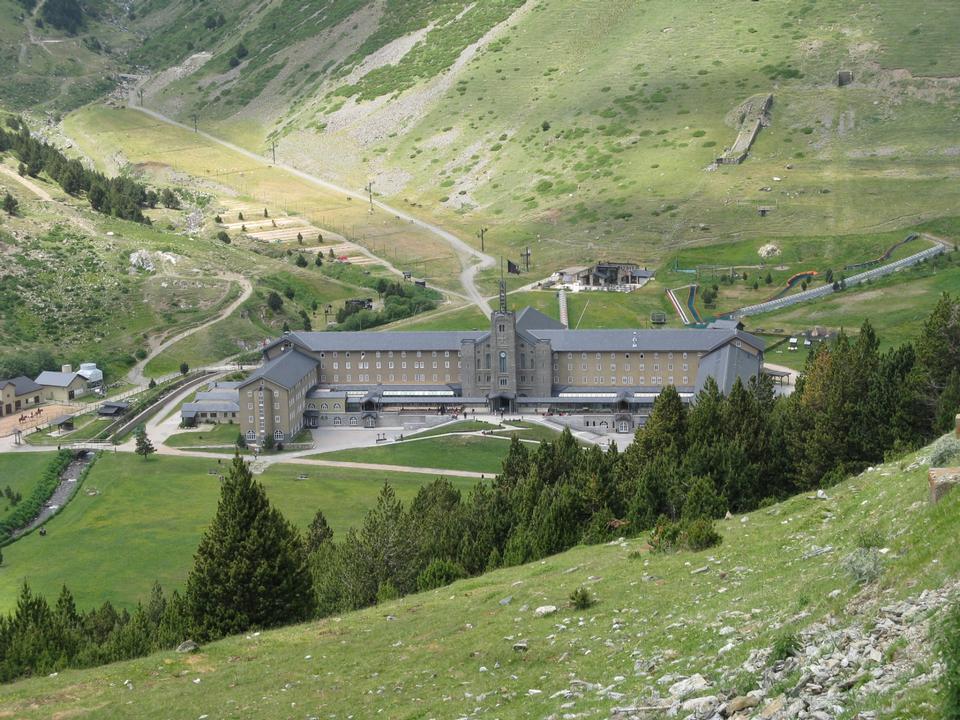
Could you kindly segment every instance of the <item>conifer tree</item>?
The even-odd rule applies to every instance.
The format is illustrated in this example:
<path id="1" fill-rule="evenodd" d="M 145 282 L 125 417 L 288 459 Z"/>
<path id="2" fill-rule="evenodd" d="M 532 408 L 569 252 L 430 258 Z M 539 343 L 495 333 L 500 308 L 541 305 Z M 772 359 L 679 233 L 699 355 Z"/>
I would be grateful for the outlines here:
<path id="1" fill-rule="evenodd" d="M 209 639 L 240 632 L 252 627 L 268 627 L 305 620 L 310 614 L 315 604 L 305 550 L 296 529 L 270 504 L 262 487 L 253 477 L 249 466 L 236 454 L 223 485 L 216 515 L 201 540 L 187 581 L 186 604 L 198 638 Z"/>
<path id="2" fill-rule="evenodd" d="M 307 529 L 305 537 L 305 546 L 308 553 L 313 553 L 323 544 L 333 539 L 333 532 L 328 523 L 322 510 L 318 510 Z"/>
<path id="3" fill-rule="evenodd" d="M 139 426 L 136 431 L 135 440 L 136 444 L 135 449 L 135 453 L 142 456 L 146 460 L 150 454 L 156 453 L 156 449 L 149 439 L 143 426 Z"/>
<path id="4" fill-rule="evenodd" d="M 3 204 L 3 210 L 10 216 L 17 214 L 19 204 L 16 198 L 8 192 L 4 195 Z"/>

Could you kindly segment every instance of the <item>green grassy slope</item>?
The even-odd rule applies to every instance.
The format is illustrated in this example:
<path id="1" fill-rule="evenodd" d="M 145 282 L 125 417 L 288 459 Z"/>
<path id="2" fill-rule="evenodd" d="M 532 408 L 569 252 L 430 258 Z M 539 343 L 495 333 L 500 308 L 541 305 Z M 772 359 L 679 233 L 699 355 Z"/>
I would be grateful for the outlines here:
<path id="1" fill-rule="evenodd" d="M 373 176 L 376 190 L 472 235 L 480 222 L 493 226 L 487 243 L 498 253 L 533 244 L 537 267 L 602 255 L 647 260 L 663 257 L 664 248 L 741 237 L 863 232 L 898 228 L 912 220 L 946 214 L 956 205 L 952 137 L 957 103 L 953 78 L 960 74 L 960 54 L 949 40 L 960 20 L 951 0 L 932 0 L 913 18 L 897 0 L 884 0 L 853 11 L 844 1 L 742 3 L 729 0 L 704 6 L 659 0 L 642 3 L 568 0 L 519 3 L 504 2 L 332 3 L 318 14 L 317 38 L 305 40 L 291 0 L 247 15 L 244 39 L 251 52 L 236 69 L 228 66 L 236 41 L 203 40 L 214 57 L 199 69 L 155 92 L 150 102 L 183 118 L 198 111 L 219 131 L 251 147 L 263 147 L 268 136 L 280 138 L 280 155 L 361 186 Z M 763 130 L 747 164 L 705 172 L 706 167 L 735 137 L 736 110 L 749 98 L 770 92 L 775 94 L 772 126 Z M 852 69 L 856 83 L 844 89 L 835 87 L 836 71 Z M 776 208 L 769 219 L 756 215 L 760 204 Z"/>
<path id="2" fill-rule="evenodd" d="M 952 548 L 960 515 L 960 493 L 955 491 L 936 507 L 926 504 L 926 461 L 909 456 L 902 461 L 880 466 L 829 490 L 827 501 L 800 496 L 776 506 L 718 523 L 724 544 L 703 553 L 648 554 L 641 539 L 578 549 L 526 566 L 507 569 L 342 617 L 214 643 L 191 656 L 162 653 L 136 661 L 20 682 L 0 688 L 0 703 L 19 717 L 39 719 L 67 709 L 75 717 L 245 717 L 460 717 L 474 714 L 493 717 L 545 717 L 566 712 L 609 718 L 611 708 L 629 706 L 666 689 L 657 679 L 700 672 L 713 684 L 710 694 L 742 692 L 751 688 L 757 676 L 740 669 L 754 650 L 768 648 L 784 633 L 801 631 L 829 618 L 832 627 L 873 626 L 879 608 L 958 578 L 960 556 Z M 884 662 L 918 653 L 884 695 L 847 696 L 845 718 L 859 710 L 883 708 L 882 717 L 936 718 L 938 712 L 929 674 L 929 651 L 899 644 Z M 883 572 L 877 583 L 860 591 L 840 566 L 866 530 L 889 548 L 882 556 Z M 584 612 L 567 607 L 568 594 L 580 585 L 589 587 L 599 603 Z M 560 607 L 555 616 L 536 619 L 532 609 L 549 603 Z M 516 653 L 512 645 L 523 638 L 530 650 Z M 791 674 L 780 684 L 788 689 L 797 678 Z"/>
<path id="3" fill-rule="evenodd" d="M 312 264 L 302 269 L 293 264 L 296 254 L 290 256 L 240 239 L 228 245 L 216 240 L 212 213 L 203 214 L 213 197 L 211 189 L 170 182 L 171 178 L 151 178 L 160 187 L 171 184 L 181 192 L 181 210 L 150 209 L 151 227 L 92 213 L 84 199 L 69 197 L 44 175 L 29 181 L 53 199 L 46 202 L 21 183 L 0 174 L 0 185 L 20 202 L 18 215 L 0 217 L 0 245 L 6 262 L 0 280 L 0 324 L 5 340 L 0 357 L 45 347 L 61 362 L 97 361 L 113 382 L 135 362 L 134 354 L 150 349 L 149 335 L 165 337 L 194 327 L 217 315 L 240 295 L 241 288 L 234 275 L 244 274 L 253 286 L 253 295 L 227 319 L 173 346 L 146 368 L 153 377 L 176 371 L 182 360 L 195 367 L 256 348 L 266 338 L 278 336 L 285 321 L 294 329 L 303 329 L 302 310 L 315 326 L 323 326 L 323 305 L 339 307 L 344 298 L 370 293 L 348 281 L 332 279 Z M 131 268 L 130 255 L 140 250 L 151 253 L 156 273 Z M 271 290 L 280 293 L 290 287 L 295 298 L 284 297 L 284 307 L 276 314 L 266 307 L 266 297 Z M 9 154 L 0 160 L 15 174 L 16 163 Z"/>
<path id="4" fill-rule="evenodd" d="M 0 6 L 0 81 L 0 108 L 12 111 L 20 111 L 28 108 L 58 111 L 73 109 L 111 90 L 114 86 L 115 74 L 124 63 L 124 48 L 136 39 L 128 27 L 119 4 L 108 0 L 83 3 L 85 21 L 75 34 L 71 35 L 38 21 L 42 2 L 32 3 L 2 0 Z M 33 6 L 31 10 L 24 9 L 27 4 Z"/>
<path id="5" fill-rule="evenodd" d="M 67 508 L 47 524 L 48 534 L 42 537 L 34 533 L 3 549 L 4 560 L 0 573 L 0 610 L 9 610 L 15 603 L 19 586 L 25 578 L 34 590 L 53 597 L 65 582 L 76 595 L 78 606 L 90 607 L 108 600 L 128 609 L 147 596 L 155 579 L 168 591 L 183 585 L 201 535 L 215 511 L 220 487 L 216 476 L 207 473 L 221 469 L 215 458 L 155 457 L 146 462 L 133 454 L 105 454 L 97 461 L 83 487 Z M 433 477 L 407 473 L 386 473 L 276 464 L 259 477 L 271 499 L 290 521 L 303 530 L 318 509 L 322 509 L 335 533 L 359 525 L 366 511 L 374 505 L 384 480 L 389 480 L 401 498 L 408 500 Z M 471 480 L 453 479 L 454 484 L 464 490 L 473 484 Z M 308 480 L 296 479 L 306 473 Z"/>

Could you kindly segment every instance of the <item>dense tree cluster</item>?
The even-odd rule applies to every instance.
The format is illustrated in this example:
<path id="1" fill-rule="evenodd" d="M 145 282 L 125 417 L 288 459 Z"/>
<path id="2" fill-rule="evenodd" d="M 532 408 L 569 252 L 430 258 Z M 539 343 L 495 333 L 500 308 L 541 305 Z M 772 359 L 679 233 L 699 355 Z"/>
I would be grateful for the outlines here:
<path id="1" fill-rule="evenodd" d="M 519 564 L 560 552 L 580 543 L 597 543 L 619 535 L 649 534 L 653 550 L 707 547 L 719 541 L 711 520 L 729 511 L 744 512 L 801 490 L 830 484 L 888 455 L 917 447 L 946 428 L 960 405 L 960 301 L 944 294 L 914 342 L 882 353 L 871 325 L 864 323 L 855 342 L 843 335 L 812 353 L 794 394 L 778 399 L 768 377 L 735 384 L 727 397 L 709 380 L 689 407 L 672 386 L 662 391 L 648 420 L 625 451 L 581 448 L 568 431 L 532 449 L 514 438 L 497 477 L 474 486 L 465 496 L 442 477 L 423 487 L 406 508 L 388 483 L 362 524 L 337 540 L 320 510 L 302 537 L 270 504 L 241 457 L 237 456 L 223 485 L 218 511 L 199 547 L 183 599 L 176 593 L 167 601 L 157 588 L 147 605 L 130 615 L 105 607 L 79 615 L 66 588 L 54 608 L 24 588 L 15 613 L 0 620 L 0 679 L 131 657 L 174 645 L 188 637 L 207 640 L 253 628 L 269 627 L 364 607 L 500 567 Z"/>
<path id="2" fill-rule="evenodd" d="M 352 331 L 366 329 L 396 321 L 420 313 L 435 309 L 437 305 L 432 293 L 425 288 L 414 284 L 390 281 L 380 278 L 374 288 L 385 302 L 381 311 L 368 310 L 357 306 L 343 306 L 337 313 L 337 330 Z"/>
<path id="3" fill-rule="evenodd" d="M 70 35 L 75 35 L 85 24 L 84 9 L 77 0 L 44 0 L 43 4 L 40 9 L 40 16 L 45 23 L 63 31 Z"/>
<path id="4" fill-rule="evenodd" d="M 69 159 L 55 147 L 33 137 L 23 123 L 15 121 L 15 127 L 8 129 L 0 129 L 0 153 L 10 151 L 17 157 L 25 173 L 35 177 L 43 172 L 60 185 L 66 193 L 75 196 L 85 193 L 92 208 L 101 213 L 136 222 L 150 222 L 142 213 L 142 208 L 149 206 L 151 197 L 156 203 L 156 193 L 149 195 L 144 185 L 129 178 L 119 177 L 109 178 L 97 171 L 85 168 L 78 159 Z"/>
<path id="5" fill-rule="evenodd" d="M 6 682 L 23 676 L 48 674 L 70 667 L 87 667 L 142 656 L 157 650 L 175 647 L 183 638 L 187 630 L 184 624 L 186 617 L 182 598 L 176 592 L 168 599 L 156 585 L 146 606 L 138 605 L 134 612 L 118 611 L 107 601 L 99 608 L 84 612 L 78 611 L 71 592 L 64 586 L 53 607 L 41 596 L 35 596 L 25 583 L 21 590 L 15 610 L 9 615 L 0 617 L 0 681 Z"/>

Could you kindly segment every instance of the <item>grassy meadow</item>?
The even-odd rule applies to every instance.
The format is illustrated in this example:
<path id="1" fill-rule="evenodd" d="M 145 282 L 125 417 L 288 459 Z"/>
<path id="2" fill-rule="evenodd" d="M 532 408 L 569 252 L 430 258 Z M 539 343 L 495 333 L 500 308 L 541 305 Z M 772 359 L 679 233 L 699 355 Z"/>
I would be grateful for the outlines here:
<path id="1" fill-rule="evenodd" d="M 198 542 L 215 511 L 220 488 L 216 473 L 227 465 L 214 458 L 155 456 L 146 461 L 130 453 L 105 453 L 99 458 L 72 502 L 47 525 L 48 535 L 31 534 L 3 549 L 3 564 L 0 568 L 0 612 L 13 608 L 21 582 L 27 580 L 35 591 L 54 597 L 63 583 L 69 586 L 81 607 L 90 607 L 108 600 L 128 609 L 147 596 L 155 579 L 167 590 L 183 587 Z M 411 500 L 419 487 L 434 478 L 426 475 L 279 464 L 271 466 L 259 478 L 272 502 L 294 525 L 304 530 L 318 509 L 323 511 L 336 534 L 360 523 L 374 503 L 384 481 L 389 481 L 404 501 Z M 48 453 L 22 454 L 0 456 L 0 477 L 10 477 L 21 487 L 28 488 L 33 466 L 41 469 L 49 458 Z M 474 481 L 454 478 L 450 480 L 463 491 L 469 488 Z"/>
<path id="2" fill-rule="evenodd" d="M 254 159 L 218 144 L 202 135 L 152 118 L 134 110 L 93 105 L 66 117 L 64 127 L 68 135 L 76 140 L 80 149 L 106 171 L 117 172 L 115 153 L 120 148 L 126 163 L 143 173 L 175 171 L 190 176 L 201 187 L 226 199 L 234 197 L 274 208 L 275 218 L 279 211 L 304 218 L 324 229 L 356 241 L 378 252 L 399 267 L 413 268 L 434 286 L 448 287 L 459 269 L 459 261 L 445 243 L 413 225 L 379 211 L 369 214 L 367 205 L 356 198 L 337 193 L 273 166 L 265 160 Z M 263 148 L 251 148 L 259 154 Z"/>

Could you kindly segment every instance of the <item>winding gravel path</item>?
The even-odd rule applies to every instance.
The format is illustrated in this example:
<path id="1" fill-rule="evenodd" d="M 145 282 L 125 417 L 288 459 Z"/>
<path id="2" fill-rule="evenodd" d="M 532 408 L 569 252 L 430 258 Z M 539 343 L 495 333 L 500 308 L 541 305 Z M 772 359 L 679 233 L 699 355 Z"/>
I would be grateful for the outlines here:
<path id="1" fill-rule="evenodd" d="M 173 345 L 190 336 L 202 330 L 227 318 L 249 298 L 253 291 L 253 287 L 249 279 L 241 275 L 232 273 L 221 273 L 217 277 L 239 283 L 242 290 L 240 295 L 218 314 L 201 324 L 183 331 L 165 340 L 152 348 L 145 358 L 137 362 L 128 373 L 127 378 L 128 382 L 138 386 L 147 384 L 148 381 L 143 372 L 145 367 L 150 361 Z"/>
<path id="2" fill-rule="evenodd" d="M 496 259 L 474 248 L 453 233 L 429 222 L 422 220 L 374 198 L 373 204 L 377 207 L 417 226 L 440 238 L 452 247 L 464 268 L 459 277 L 467 299 L 486 315 L 491 314 L 491 307 L 488 301 L 477 288 L 475 279 L 478 272 L 496 266 Z M 331 191 L 344 194 L 364 202 L 368 202 L 368 196 L 361 192 L 348 189 L 284 163 L 280 162 L 273 163 L 263 156 L 203 131 L 196 132 L 203 137 L 255 161 L 272 165 L 281 169 L 301 179 Z M 135 105 L 133 95 L 136 91 L 131 89 L 131 96 L 128 108 L 145 114 L 155 119 L 192 132 L 194 128 L 179 122 L 153 110 Z"/>

